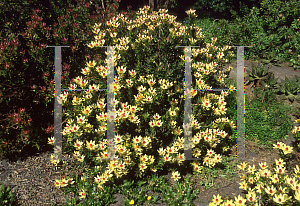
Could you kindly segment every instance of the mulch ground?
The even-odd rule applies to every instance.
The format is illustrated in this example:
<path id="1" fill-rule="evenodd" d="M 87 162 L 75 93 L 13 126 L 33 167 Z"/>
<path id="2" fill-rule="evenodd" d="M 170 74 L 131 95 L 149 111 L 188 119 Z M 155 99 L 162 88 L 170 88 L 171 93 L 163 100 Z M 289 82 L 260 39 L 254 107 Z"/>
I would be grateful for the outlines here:
<path id="1" fill-rule="evenodd" d="M 79 201 L 79 198 L 69 193 L 65 195 L 62 190 L 59 189 L 54 186 L 55 179 L 62 179 L 62 168 L 54 166 L 49 160 L 45 160 L 45 158 L 50 158 L 52 151 L 45 152 L 39 153 L 33 156 L 23 159 L 20 156 L 17 161 L 13 161 L 5 160 L 0 161 L 0 182 L 6 186 L 10 187 L 15 198 L 15 202 L 14 205 L 24 205 L 24 206 L 58 204 L 66 204 L 65 196 L 70 200 L 74 198 Z M 67 171 L 71 170 L 72 167 L 71 164 L 65 167 Z M 66 173 L 76 175 L 78 172 L 71 171 Z M 69 163 L 74 163 L 74 159 Z"/>

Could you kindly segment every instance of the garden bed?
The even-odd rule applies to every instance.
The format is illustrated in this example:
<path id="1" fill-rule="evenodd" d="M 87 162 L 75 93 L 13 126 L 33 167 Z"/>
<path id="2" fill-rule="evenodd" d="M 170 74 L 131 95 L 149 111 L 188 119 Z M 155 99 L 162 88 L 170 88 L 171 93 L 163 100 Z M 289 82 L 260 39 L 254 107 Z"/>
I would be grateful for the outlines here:
<path id="1" fill-rule="evenodd" d="M 10 186 L 16 199 L 16 205 L 33 205 L 62 204 L 66 203 L 65 198 L 76 198 L 77 202 L 80 201 L 78 197 L 71 194 L 64 195 L 61 190 L 55 188 L 54 183 L 55 179 L 61 179 L 61 168 L 57 168 L 51 163 L 43 159 L 49 157 L 52 151 L 51 150 L 27 157 L 21 157 L 16 154 L 12 154 L 11 159 L 5 159 L 1 161 L 0 172 L 0 182 L 6 186 Z M 193 201 L 194 205 L 207 205 L 212 199 L 214 195 L 220 194 L 221 196 L 228 195 L 231 197 L 243 194 L 239 184 L 240 180 L 239 176 L 243 173 L 238 171 L 234 161 L 230 161 L 226 170 L 204 175 L 196 175 L 192 177 L 191 181 L 200 192 L 195 200 Z M 259 163 L 266 162 L 268 166 L 275 162 L 273 161 L 279 158 L 277 149 L 269 151 L 265 148 L 257 141 L 245 140 L 246 158 L 251 158 L 253 159 L 244 161 L 252 166 L 254 164 L 259 169 Z M 286 76 L 290 79 L 293 75 L 290 68 L 284 67 L 280 67 L 274 75 L 279 77 Z M 115 201 L 111 206 L 124 205 L 123 199 L 124 195 L 118 193 L 114 195 Z M 295 155 L 291 162 L 292 168 L 299 164 L 300 158 L 300 153 L 294 150 Z M 246 94 L 246 98 L 253 98 L 253 89 L 248 84 L 245 88 Z M 157 193 L 147 190 L 148 195 L 158 194 L 159 198 L 156 205 L 164 205 L 162 197 Z M 283 138 L 282 141 L 290 146 L 294 139 L 291 131 L 287 140 Z M 68 174 L 82 174 L 82 171 L 72 171 L 71 164 L 65 168 Z M 174 185 L 174 181 L 171 177 L 170 173 L 164 176 L 170 186 Z M 233 62 L 233 68 L 229 76 L 231 78 L 236 78 L 236 69 Z M 299 107 L 299 104 L 295 100 L 293 104 L 287 100 L 285 104 L 295 107 Z M 297 119 L 293 114 L 289 114 L 292 123 Z M 245 61 L 246 71 L 251 64 L 251 61 Z M 235 155 L 235 146 L 231 147 L 232 152 L 230 156 Z M 226 175 L 225 171 L 232 171 Z M 208 184 L 205 186 L 200 182 Z M 295 73 L 300 73 L 300 71 L 295 71 Z M 273 66 L 270 70 L 272 72 Z M 72 163 L 75 161 L 73 158 Z"/>

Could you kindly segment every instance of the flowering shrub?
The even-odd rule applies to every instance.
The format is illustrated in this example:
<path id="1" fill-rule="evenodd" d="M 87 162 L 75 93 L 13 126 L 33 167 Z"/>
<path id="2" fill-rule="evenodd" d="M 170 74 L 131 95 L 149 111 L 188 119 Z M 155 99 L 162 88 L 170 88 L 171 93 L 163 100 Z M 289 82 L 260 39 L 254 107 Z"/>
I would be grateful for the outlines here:
<path id="1" fill-rule="evenodd" d="M 195 161 L 189 164 L 185 161 L 183 131 L 179 125 L 183 120 L 182 116 L 184 111 L 182 103 L 186 99 L 183 93 L 184 57 L 184 52 L 176 51 L 175 45 L 203 45 L 200 49 L 192 49 L 192 68 L 195 72 L 192 86 L 200 89 L 227 88 L 234 89 L 233 85 L 227 86 L 225 79 L 232 68 L 226 69 L 226 73 L 222 74 L 218 65 L 229 60 L 233 54 L 228 46 L 220 48 L 213 45 L 218 39 L 212 38 L 210 43 L 204 41 L 201 29 L 192 24 L 195 16 L 193 10 L 186 11 L 190 18 L 190 26 L 184 26 L 174 21 L 176 17 L 167 14 L 167 10 L 161 10 L 148 14 L 149 7 L 145 6 L 134 15 L 135 20 L 128 20 L 122 15 L 115 16 L 104 24 L 96 23 L 92 30 L 96 39 L 87 45 L 101 53 L 109 54 L 102 48 L 96 48 L 105 45 L 118 45 L 112 53 L 114 57 L 114 62 L 103 58 L 86 62 L 86 67 L 82 69 L 82 74 L 87 77 L 77 76 L 68 89 L 88 88 L 88 91 L 64 92 L 59 98 L 65 110 L 66 126 L 63 130 L 63 151 L 72 153 L 82 165 L 86 162 L 94 166 L 78 183 L 82 188 L 78 189 L 82 198 L 95 199 L 96 194 L 104 191 L 105 185 L 129 177 L 142 178 L 151 173 L 160 171 L 172 171 L 176 180 L 180 177 L 180 171 L 187 169 L 195 174 L 201 172 L 202 166 L 214 167 L 222 162 L 222 156 L 225 152 L 224 147 L 232 144 L 234 140 L 233 133 L 235 126 L 226 116 L 226 99 L 235 97 L 230 92 L 220 91 L 220 95 L 204 93 L 195 101 L 200 105 L 192 113 L 193 138 L 189 140 L 193 155 L 202 161 Z M 112 113 L 106 113 L 105 93 L 95 91 L 107 87 L 105 79 L 108 73 L 107 63 L 117 66 L 118 75 L 114 80 L 114 88 L 116 96 L 114 103 L 121 107 Z M 116 112 L 115 121 L 116 127 L 115 146 L 114 150 L 116 157 L 123 159 L 101 160 L 108 157 L 108 142 L 106 138 L 106 119 L 112 117 Z M 190 93 L 194 99 L 199 92 L 193 89 Z M 155 49 L 165 53 L 160 57 L 155 55 Z M 176 164 L 183 165 L 177 172 L 173 169 Z M 50 160 L 55 164 L 59 164 L 53 154 Z M 64 184 L 69 189 L 75 192 L 75 186 Z M 48 143 L 53 145 L 56 139 L 50 138 Z M 92 190 L 95 186 L 100 190 L 96 192 Z M 158 80 L 160 87 L 154 87 Z M 153 47 L 151 41 L 157 44 Z M 166 53 L 168 50 L 175 53 Z"/>

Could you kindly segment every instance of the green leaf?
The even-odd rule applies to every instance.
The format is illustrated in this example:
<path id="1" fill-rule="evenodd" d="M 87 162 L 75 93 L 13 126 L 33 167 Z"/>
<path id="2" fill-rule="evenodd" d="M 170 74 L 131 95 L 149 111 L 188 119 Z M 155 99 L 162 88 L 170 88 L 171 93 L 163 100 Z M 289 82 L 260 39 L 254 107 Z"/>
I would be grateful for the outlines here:
<path id="1" fill-rule="evenodd" d="M 295 100 L 295 96 L 291 94 L 289 95 L 288 96 L 289 100 L 291 100 L 293 102 Z"/>
<path id="2" fill-rule="evenodd" d="M 295 99 L 298 100 L 300 100 L 300 94 L 296 95 L 295 94 Z"/>

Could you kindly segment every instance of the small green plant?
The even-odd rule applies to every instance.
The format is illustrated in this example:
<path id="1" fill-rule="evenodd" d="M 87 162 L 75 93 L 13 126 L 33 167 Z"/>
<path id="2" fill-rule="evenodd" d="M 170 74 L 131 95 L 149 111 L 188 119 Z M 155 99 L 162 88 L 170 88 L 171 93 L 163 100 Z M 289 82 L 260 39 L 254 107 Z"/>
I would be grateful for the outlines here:
<path id="1" fill-rule="evenodd" d="M 258 66 L 253 66 L 253 63 L 252 66 L 252 71 L 247 71 L 249 72 L 249 76 L 248 76 L 244 79 L 249 82 L 246 84 L 250 84 L 252 82 L 255 87 L 260 87 L 261 83 L 266 80 L 269 79 L 270 81 L 270 77 L 268 77 L 272 74 L 268 72 L 270 65 L 268 65 L 262 66 L 264 65 L 260 63 Z"/>
<path id="2" fill-rule="evenodd" d="M 269 74 L 266 79 L 266 80 L 262 82 L 261 89 L 264 90 L 266 88 L 271 89 L 275 89 L 279 88 L 278 79 L 277 77 L 275 80 L 274 72 L 270 73 Z"/>
<path id="3" fill-rule="evenodd" d="M 271 50 L 273 51 L 267 52 L 262 51 L 262 55 L 267 59 L 261 59 L 262 62 L 267 64 L 271 63 L 269 64 L 273 64 L 277 66 L 282 66 L 278 63 L 281 62 L 282 62 L 283 59 L 277 56 L 276 50 Z"/>
<path id="4" fill-rule="evenodd" d="M 190 205 L 192 204 L 191 200 L 193 200 L 196 196 L 197 193 L 199 193 L 199 191 L 198 189 L 194 190 L 194 187 L 192 183 L 190 183 L 190 176 L 185 179 L 185 184 L 181 184 L 178 182 L 177 182 L 175 187 L 174 188 L 170 187 L 165 187 L 161 189 L 161 193 L 164 200 L 164 201 L 170 205 Z"/>
<path id="5" fill-rule="evenodd" d="M 4 186 L 4 184 L 2 184 L 2 189 L 0 191 L 0 206 L 10 206 L 12 205 L 14 201 L 14 197 L 11 191 L 9 186 L 7 187 Z"/>
<path id="6" fill-rule="evenodd" d="M 260 87 L 259 85 L 259 90 L 256 90 L 257 93 L 255 94 L 259 94 L 262 100 L 262 104 L 264 102 L 272 103 L 271 102 L 277 101 L 276 94 L 276 89 L 279 89 L 280 85 L 277 82 L 278 78 L 275 79 L 274 77 L 274 73 L 272 72 L 273 73 L 268 73 L 267 77 L 263 82 L 262 80 Z"/>
<path id="7" fill-rule="evenodd" d="M 281 87 L 279 89 L 280 92 L 284 94 L 281 95 L 287 96 L 288 99 L 292 102 L 296 100 L 296 101 L 300 101 L 300 78 L 297 76 L 296 75 L 293 79 L 289 80 L 289 79 L 285 77 L 285 82 L 283 82 Z"/>

